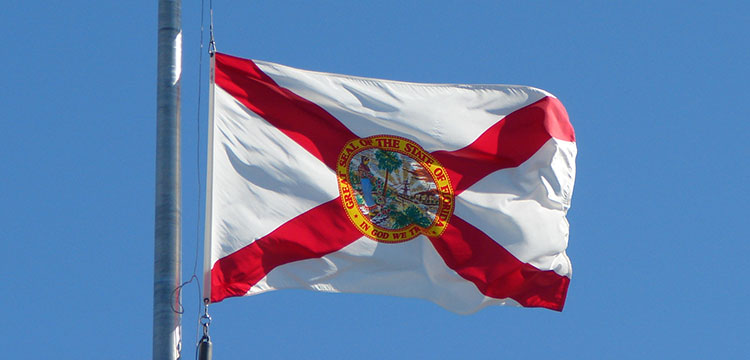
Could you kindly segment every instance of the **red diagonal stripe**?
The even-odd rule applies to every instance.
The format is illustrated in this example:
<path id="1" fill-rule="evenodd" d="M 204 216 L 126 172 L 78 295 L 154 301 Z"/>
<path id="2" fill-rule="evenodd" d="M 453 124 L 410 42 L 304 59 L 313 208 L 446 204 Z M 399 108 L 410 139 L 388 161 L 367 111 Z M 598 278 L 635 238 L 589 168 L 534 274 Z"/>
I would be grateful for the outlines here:
<path id="1" fill-rule="evenodd" d="M 339 250 L 360 238 L 362 234 L 352 225 L 344 211 L 339 197 L 310 210 L 289 221 L 264 237 L 237 251 L 217 261 L 211 271 L 211 302 L 218 302 L 228 297 L 245 295 L 249 289 L 276 267 L 292 262 L 320 257 Z"/>
<path id="2" fill-rule="evenodd" d="M 433 245 L 448 266 L 464 278 L 474 283 L 482 294 L 498 299 L 511 298 L 526 307 L 542 307 L 562 311 L 570 279 L 551 271 L 543 271 L 518 260 L 510 253 L 484 233 L 462 219 L 454 215 L 444 233 L 439 237 L 430 239 Z"/>
<path id="3" fill-rule="evenodd" d="M 574 131 L 563 106 L 558 100 L 552 97 L 546 97 L 536 102 L 513 112 L 492 126 L 481 135 L 471 144 L 461 149 L 454 151 L 438 151 L 431 153 L 448 171 L 456 195 L 491 173 L 498 170 L 519 166 L 539 150 L 543 144 L 553 137 L 559 139 L 569 141 L 575 141 Z"/>
<path id="4" fill-rule="evenodd" d="M 317 105 L 280 86 L 258 68 L 251 60 L 243 59 L 219 53 L 215 53 L 215 83 L 251 110 L 276 127 L 332 169 L 336 169 L 336 158 L 347 142 L 358 137 L 334 117 Z"/>

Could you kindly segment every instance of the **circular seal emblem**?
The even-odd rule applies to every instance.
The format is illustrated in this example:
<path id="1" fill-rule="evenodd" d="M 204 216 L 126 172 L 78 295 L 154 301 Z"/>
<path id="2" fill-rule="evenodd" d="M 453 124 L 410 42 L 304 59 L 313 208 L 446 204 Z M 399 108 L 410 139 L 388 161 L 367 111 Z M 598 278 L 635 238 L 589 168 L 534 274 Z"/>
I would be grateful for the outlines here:
<path id="1" fill-rule="evenodd" d="M 370 137 L 352 140 L 347 143 L 339 154 L 337 169 L 339 188 L 342 205 L 353 225 L 366 236 L 380 242 L 395 243 L 407 241 L 421 234 L 428 236 L 438 236 L 443 233 L 454 210 L 454 201 L 453 190 L 446 169 L 429 153 L 416 143 L 404 138 L 387 135 L 378 135 Z"/>

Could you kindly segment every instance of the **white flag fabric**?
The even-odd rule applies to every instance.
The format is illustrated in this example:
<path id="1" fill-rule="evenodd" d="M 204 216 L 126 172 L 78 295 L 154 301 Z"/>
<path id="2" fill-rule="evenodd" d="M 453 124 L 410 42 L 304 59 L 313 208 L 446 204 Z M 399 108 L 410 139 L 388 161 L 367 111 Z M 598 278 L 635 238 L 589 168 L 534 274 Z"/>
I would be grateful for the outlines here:
<path id="1" fill-rule="evenodd" d="M 574 131 L 560 102 L 553 95 L 530 86 L 419 84 L 306 71 L 267 62 L 249 60 L 216 53 L 212 70 L 212 122 L 210 130 L 206 249 L 206 296 L 212 302 L 279 289 L 298 288 L 330 292 L 354 292 L 425 298 L 457 313 L 472 313 L 491 303 L 563 310 L 572 267 L 566 253 L 569 226 L 566 217 L 574 185 L 576 148 Z"/>

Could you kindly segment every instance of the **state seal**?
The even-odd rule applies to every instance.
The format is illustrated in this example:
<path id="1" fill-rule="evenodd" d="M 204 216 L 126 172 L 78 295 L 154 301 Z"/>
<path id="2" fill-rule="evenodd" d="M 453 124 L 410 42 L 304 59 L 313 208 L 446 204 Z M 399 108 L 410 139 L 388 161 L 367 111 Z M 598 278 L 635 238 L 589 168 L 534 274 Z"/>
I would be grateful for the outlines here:
<path id="1" fill-rule="evenodd" d="M 389 243 L 396 243 L 410 240 L 421 234 L 432 237 L 441 235 L 446 228 L 454 209 L 454 193 L 446 169 L 428 152 L 415 142 L 404 138 L 387 135 L 377 135 L 348 141 L 340 153 L 337 162 L 337 174 L 342 205 L 353 225 L 366 236 L 380 242 Z"/>

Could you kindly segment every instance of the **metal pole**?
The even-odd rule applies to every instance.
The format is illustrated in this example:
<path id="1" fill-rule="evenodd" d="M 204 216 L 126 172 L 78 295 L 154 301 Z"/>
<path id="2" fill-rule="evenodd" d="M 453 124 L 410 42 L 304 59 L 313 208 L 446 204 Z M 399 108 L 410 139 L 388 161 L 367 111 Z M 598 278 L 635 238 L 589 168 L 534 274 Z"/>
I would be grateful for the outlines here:
<path id="1" fill-rule="evenodd" d="M 182 48 L 181 17 L 181 0 L 158 0 L 157 104 L 156 169 L 154 283 L 153 332 L 153 359 L 163 360 L 180 358 L 181 328 L 181 315 L 175 311 L 179 306 L 179 291 L 176 290 L 181 282 L 181 178 L 180 155 L 180 91 Z"/>

